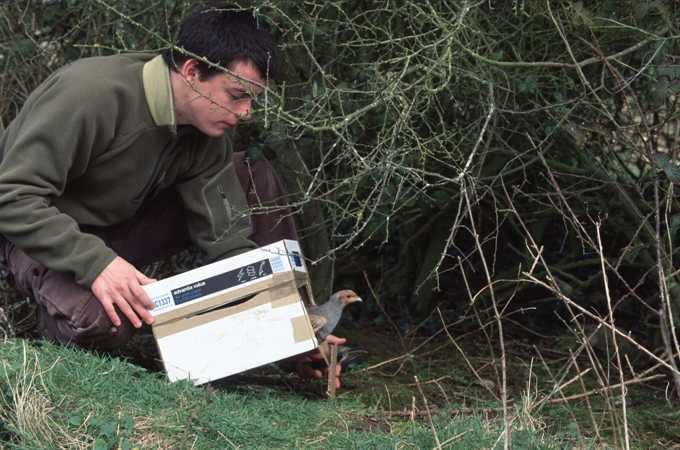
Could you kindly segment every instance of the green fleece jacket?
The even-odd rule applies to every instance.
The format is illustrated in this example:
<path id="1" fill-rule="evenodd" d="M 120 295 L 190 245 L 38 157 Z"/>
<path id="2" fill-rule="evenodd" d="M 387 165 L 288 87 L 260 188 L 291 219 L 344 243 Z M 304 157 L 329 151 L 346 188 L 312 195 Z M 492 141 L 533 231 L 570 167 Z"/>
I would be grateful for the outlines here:
<path id="1" fill-rule="evenodd" d="M 53 270 L 72 273 L 78 283 L 89 286 L 116 255 L 99 237 L 80 231 L 80 225 L 105 226 L 117 224 L 133 216 L 144 201 L 162 189 L 175 185 L 187 213 L 187 223 L 192 240 L 213 260 L 254 248 L 255 244 L 248 239 L 251 230 L 249 220 L 243 212 L 247 205 L 231 161 L 231 141 L 226 137 L 216 139 L 205 136 L 193 127 L 176 125 L 169 71 L 161 57 L 150 54 L 126 54 L 82 59 L 55 72 L 31 94 L 18 115 L 0 135 L 0 233 L 36 260 Z"/>

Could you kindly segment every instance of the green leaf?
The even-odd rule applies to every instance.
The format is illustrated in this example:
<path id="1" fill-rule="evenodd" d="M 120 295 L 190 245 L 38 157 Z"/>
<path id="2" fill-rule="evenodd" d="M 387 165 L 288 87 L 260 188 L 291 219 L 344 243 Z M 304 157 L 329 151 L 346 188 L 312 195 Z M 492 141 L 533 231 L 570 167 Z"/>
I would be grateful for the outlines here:
<path id="1" fill-rule="evenodd" d="M 655 86 L 654 91 L 660 91 L 659 94 L 666 97 L 680 93 L 680 65 L 669 65 L 665 66 L 656 66 L 656 76 L 658 80 L 658 86 Z"/>
<path id="2" fill-rule="evenodd" d="M 107 440 L 100 437 L 95 440 L 93 447 L 93 450 L 109 450 L 111 446 Z"/>
<path id="3" fill-rule="evenodd" d="M 664 153 L 656 153 L 653 157 L 654 162 L 664 173 L 669 180 L 674 183 L 680 182 L 680 168 L 676 160 L 675 162 L 668 154 Z"/>
<path id="4" fill-rule="evenodd" d="M 28 39 L 22 39 L 14 42 L 14 45 L 9 48 L 16 54 L 22 56 L 27 56 L 31 55 L 35 52 L 36 48 L 34 42 Z"/>
<path id="5" fill-rule="evenodd" d="M 680 227 L 680 213 L 675 213 L 677 214 L 672 215 L 670 219 L 670 222 L 669 227 L 671 239 L 673 239 L 677 232 Z"/>
<path id="6" fill-rule="evenodd" d="M 247 147 L 246 152 L 248 158 L 252 161 L 265 160 L 266 158 L 264 152 L 264 144 L 257 142 Z"/>
<path id="7" fill-rule="evenodd" d="M 633 245 L 624 249 L 626 253 L 624 259 L 627 263 L 631 264 L 635 263 L 638 257 L 643 250 L 648 247 L 645 245 Z"/>
<path id="8" fill-rule="evenodd" d="M 577 1 L 572 5 L 574 13 L 573 20 L 575 25 L 583 25 L 589 27 L 594 26 L 594 22 L 592 14 L 584 6 L 582 1 Z"/>
<path id="9" fill-rule="evenodd" d="M 68 424 L 72 426 L 79 426 L 83 423 L 83 418 L 82 414 L 78 413 L 77 413 L 70 415 L 68 419 Z"/>
<path id="10" fill-rule="evenodd" d="M 436 190 L 431 193 L 431 196 L 434 202 L 437 206 L 442 207 L 448 204 L 452 197 L 449 193 L 443 190 Z"/>
<path id="11" fill-rule="evenodd" d="M 576 148 L 583 149 L 588 140 L 588 137 L 581 126 L 571 121 L 565 121 L 560 128 L 568 138 L 572 141 Z"/>
<path id="12" fill-rule="evenodd" d="M 117 422 L 112 420 L 103 424 L 100 428 L 100 431 L 101 435 L 108 437 L 112 437 L 116 435 L 117 434 L 118 424 Z"/>
<path id="13" fill-rule="evenodd" d="M 521 80 L 518 85 L 518 89 L 520 93 L 535 93 L 538 89 L 538 84 L 535 78 L 529 76 L 522 79 Z"/>
<path id="14" fill-rule="evenodd" d="M 640 20 L 644 18 L 652 8 L 652 5 L 648 2 L 642 1 L 644 2 L 633 2 L 632 7 L 634 15 L 637 20 Z"/>
<path id="15" fill-rule="evenodd" d="M 133 418 L 129 416 L 124 416 L 121 421 L 121 428 L 122 428 L 127 431 L 131 431 L 134 430 L 135 423 Z"/>
<path id="16" fill-rule="evenodd" d="M 132 443 L 126 440 L 124 440 L 119 444 L 118 449 L 123 450 L 131 450 L 140 449 Z"/>

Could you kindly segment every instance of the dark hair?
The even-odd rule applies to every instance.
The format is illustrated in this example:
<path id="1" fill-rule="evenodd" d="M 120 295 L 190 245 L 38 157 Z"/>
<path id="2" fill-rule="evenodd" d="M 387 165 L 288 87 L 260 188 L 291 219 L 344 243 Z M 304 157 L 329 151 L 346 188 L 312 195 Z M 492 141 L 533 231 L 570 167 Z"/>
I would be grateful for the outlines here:
<path id="1" fill-rule="evenodd" d="M 211 3 L 194 9 L 181 23 L 175 46 L 165 49 L 162 54 L 165 61 L 171 69 L 176 71 L 185 61 L 196 56 L 204 58 L 220 67 L 230 69 L 234 62 L 249 60 L 254 63 L 263 78 L 277 79 L 279 75 L 278 54 L 268 27 L 262 16 L 258 17 L 253 10 L 244 10 Z M 198 67 L 201 77 L 208 78 L 221 71 L 221 69 L 198 59 Z"/>

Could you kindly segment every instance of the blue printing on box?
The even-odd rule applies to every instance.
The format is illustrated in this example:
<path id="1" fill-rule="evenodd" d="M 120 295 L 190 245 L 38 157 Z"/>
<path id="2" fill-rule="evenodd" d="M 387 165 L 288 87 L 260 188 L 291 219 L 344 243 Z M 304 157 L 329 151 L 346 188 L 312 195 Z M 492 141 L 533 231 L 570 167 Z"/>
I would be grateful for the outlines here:
<path id="1" fill-rule="evenodd" d="M 161 296 L 153 299 L 153 304 L 154 302 L 155 308 L 153 309 L 158 310 L 163 309 L 173 305 L 171 297 L 168 295 L 163 295 Z"/>
<path id="2" fill-rule="evenodd" d="M 279 272 L 284 270 L 284 266 L 282 258 L 280 256 L 276 256 L 271 258 L 270 257 L 270 261 L 273 272 Z"/>
<path id="3" fill-rule="evenodd" d="M 261 278 L 271 275 L 273 273 L 271 264 L 267 258 L 260 261 L 226 272 L 201 280 L 196 281 L 190 284 L 177 288 L 172 291 L 172 295 L 175 305 L 183 304 L 204 296 Z"/>
<path id="4" fill-rule="evenodd" d="M 302 267 L 302 260 L 299 252 L 295 251 L 293 251 L 291 255 L 292 256 L 293 264 L 297 267 Z"/>

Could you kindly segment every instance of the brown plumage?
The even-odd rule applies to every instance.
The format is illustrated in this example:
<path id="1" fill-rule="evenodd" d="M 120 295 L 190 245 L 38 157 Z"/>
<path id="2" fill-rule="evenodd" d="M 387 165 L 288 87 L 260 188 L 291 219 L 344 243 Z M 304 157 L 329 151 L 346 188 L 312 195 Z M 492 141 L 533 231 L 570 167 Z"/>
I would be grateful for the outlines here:
<path id="1" fill-rule="evenodd" d="M 327 363 L 329 362 L 329 356 L 328 345 L 325 341 L 328 335 L 332 333 L 341 318 L 344 307 L 352 303 L 363 301 L 353 290 L 340 290 L 331 295 L 328 301 L 320 305 L 307 307 L 307 312 L 316 336 L 320 345 L 319 349 Z"/>

